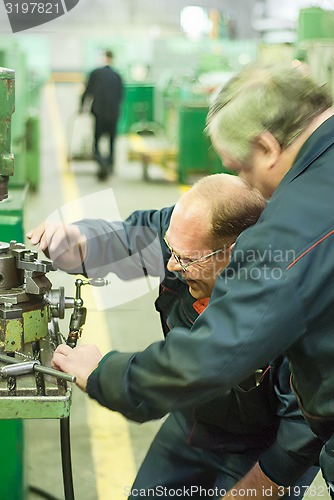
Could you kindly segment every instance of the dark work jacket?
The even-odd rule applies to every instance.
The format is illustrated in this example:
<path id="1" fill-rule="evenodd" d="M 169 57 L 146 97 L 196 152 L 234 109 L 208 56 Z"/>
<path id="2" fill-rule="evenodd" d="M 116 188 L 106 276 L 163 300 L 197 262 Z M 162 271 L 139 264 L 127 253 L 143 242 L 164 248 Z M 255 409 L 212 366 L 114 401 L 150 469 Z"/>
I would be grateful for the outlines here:
<path id="1" fill-rule="evenodd" d="M 237 453 L 248 452 L 253 448 L 263 449 L 259 459 L 261 466 L 274 481 L 280 484 L 291 484 L 313 463 L 317 460 L 322 444 L 315 436 L 305 421 L 290 386 L 290 372 L 287 358 L 281 356 L 266 367 L 252 374 L 245 380 L 229 391 L 210 401 L 197 405 L 193 409 L 193 428 L 188 440 L 190 445 L 204 448 Z M 164 335 L 173 334 L 173 328 L 182 325 L 190 329 L 205 306 L 202 300 L 197 300 L 192 297 L 186 284 L 168 272 L 160 288 L 160 295 L 156 302 L 156 308 L 160 314 Z"/>
<path id="2" fill-rule="evenodd" d="M 201 447 L 239 453 L 255 448 L 264 450 L 260 458 L 261 465 L 268 475 L 279 484 L 292 484 L 317 458 L 322 444 L 310 430 L 302 416 L 289 385 L 289 373 L 287 359 L 279 358 L 263 375 L 252 373 L 239 385 L 228 391 L 220 391 L 206 402 L 190 406 L 191 419 L 196 421 L 189 439 L 190 444 Z M 131 279 L 147 274 L 160 277 L 162 281 L 156 305 L 167 341 L 177 327 L 187 328 L 187 340 L 192 339 L 190 329 L 197 319 L 202 308 L 202 301 L 195 300 L 190 294 L 180 275 L 168 272 L 166 265 L 169 255 L 162 238 L 168 227 L 173 207 L 160 210 L 136 211 L 124 222 L 110 222 L 99 220 L 85 220 L 77 223 L 88 240 L 88 252 L 85 273 L 91 277 L 105 276 L 107 269 L 123 279 Z M 103 358 L 98 369 L 88 378 L 87 393 L 112 410 L 115 404 L 110 396 L 114 383 L 111 373 L 113 357 L 122 354 L 113 352 Z M 159 378 L 162 397 L 156 398 L 154 407 L 143 416 L 140 410 L 124 411 L 118 408 L 128 418 L 140 421 L 157 418 L 165 413 L 164 395 L 169 392 L 179 394 L 172 376 L 173 385 L 169 385 L 170 376 Z M 176 351 L 173 356 L 178 358 L 184 369 L 196 371 L 199 367 L 198 362 L 190 356 L 180 360 Z M 125 398 L 123 407 L 127 409 L 128 402 Z M 261 383 L 257 385 L 255 380 L 258 375 Z M 189 412 L 189 405 L 184 410 L 187 416 Z M 202 339 L 204 349 L 206 340 Z M 184 383 L 181 377 L 180 386 Z"/>
<path id="3" fill-rule="evenodd" d="M 115 410 L 142 420 L 188 406 L 235 386 L 257 369 L 284 352 L 289 356 L 293 385 L 306 415 L 314 430 L 325 441 L 334 431 L 334 257 L 334 117 L 330 117 L 307 140 L 299 152 L 292 167 L 279 184 L 257 224 L 243 232 L 239 237 L 233 250 L 231 263 L 218 277 L 208 306 L 193 325 L 191 332 L 177 326 L 164 342 L 151 344 L 145 351 L 128 354 L 115 352 L 101 365 L 99 378 L 105 390 L 102 396 L 105 403 Z M 165 388 L 161 384 L 161 379 L 169 380 Z M 111 380 L 110 384 L 104 384 L 105 380 Z"/>
<path id="4" fill-rule="evenodd" d="M 90 73 L 85 90 L 82 96 L 82 104 L 83 104 L 88 95 L 93 98 L 91 109 L 92 113 L 98 118 L 107 121 L 113 121 L 117 120 L 123 93 L 123 84 L 120 75 L 108 66 L 103 66 L 105 67 L 98 68 Z"/>
<path id="5" fill-rule="evenodd" d="M 273 381 L 274 377 L 270 370 L 263 369 L 251 375 L 237 387 L 223 394 L 211 401 L 195 407 L 194 412 L 196 423 L 190 438 L 190 442 L 196 445 L 209 448 L 218 448 L 238 452 L 251 448 L 260 448 L 272 442 L 277 431 L 278 423 L 277 409 L 278 404 Z M 181 325 L 190 329 L 199 315 L 205 309 L 204 300 L 197 300 L 192 297 L 186 284 L 168 272 L 160 288 L 160 295 L 156 302 L 156 308 L 160 315 L 163 329 L 165 336 L 175 327 Z M 286 376 L 290 395 L 288 366 L 285 366 Z M 296 410 L 296 402 L 293 396 L 294 408 Z"/>

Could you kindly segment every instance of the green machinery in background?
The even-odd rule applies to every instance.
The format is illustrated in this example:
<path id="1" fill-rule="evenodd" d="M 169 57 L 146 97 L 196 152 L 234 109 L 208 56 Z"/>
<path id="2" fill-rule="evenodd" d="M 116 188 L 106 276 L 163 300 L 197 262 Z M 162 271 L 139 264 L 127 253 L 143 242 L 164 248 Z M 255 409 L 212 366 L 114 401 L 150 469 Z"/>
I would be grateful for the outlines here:
<path id="1" fill-rule="evenodd" d="M 150 84 L 144 84 L 130 83 L 124 85 L 124 94 L 118 128 L 119 133 L 123 134 L 131 132 L 133 126 L 136 127 L 145 127 L 148 123 L 152 123 L 154 119 L 154 85 Z"/>
<path id="2" fill-rule="evenodd" d="M 12 121 L 12 149 L 15 156 L 15 171 L 13 177 L 10 181 L 10 187 L 16 189 L 22 189 L 28 185 L 33 189 L 37 189 L 39 184 L 40 160 L 39 119 L 39 102 L 40 84 L 37 80 L 37 75 L 32 73 L 28 65 L 28 60 L 27 55 L 21 46 L 13 40 L 0 38 L 0 67 L 11 67 L 15 72 L 16 79 L 15 88 L 15 114 Z"/>
<path id="3" fill-rule="evenodd" d="M 298 41 L 319 40 L 333 40 L 334 36 L 334 11 L 325 10 L 319 7 L 312 7 L 308 8 L 300 9 L 298 20 L 297 33 Z"/>
<path id="4" fill-rule="evenodd" d="M 23 215 L 24 189 L 18 190 L 14 196 L 8 194 L 8 187 L 13 179 L 14 171 L 14 156 L 11 152 L 12 129 L 11 124 L 12 116 L 15 106 L 15 82 L 14 71 L 5 68 L 1 68 L 0 73 L 0 201 L 0 232 L 1 234 L 0 241 L 8 241 L 13 238 L 19 241 L 23 241 Z M 10 175 L 10 180 L 8 181 Z"/>
<path id="5" fill-rule="evenodd" d="M 222 165 L 221 161 L 211 144 L 210 140 L 206 135 L 204 130 L 206 125 L 206 117 L 209 109 L 208 105 L 198 103 L 194 104 L 181 104 L 179 111 L 179 144 L 178 167 L 178 178 L 179 182 L 184 184 L 189 183 L 201 176 L 216 173 L 229 172 Z"/>
<path id="6" fill-rule="evenodd" d="M 15 185 L 11 189 L 10 195 L 5 200 L 0 203 L 0 232 L 1 234 L 0 241 L 8 241 L 12 239 L 19 241 L 23 241 L 23 214 L 24 202 L 26 194 L 26 181 L 20 174 L 18 169 L 15 180 L 13 173 L 9 183 Z M 9 94 L 6 95 L 6 88 L 5 84 L 7 71 L 3 70 L 2 77 L 2 92 L 0 96 L 0 106 L 2 110 L 0 119 L 4 120 L 3 113 L 9 114 L 14 112 L 15 94 L 17 91 L 16 85 L 14 90 L 14 77 L 13 80 L 13 91 L 10 97 L 11 101 L 9 101 Z M 18 137 L 25 132 L 21 128 L 17 128 L 14 134 L 14 128 L 12 123 L 8 147 L 11 148 L 14 141 L 14 136 Z M 0 66 L 7 66 L 6 62 L 10 55 L 8 51 L 0 49 Z M 18 163 L 24 159 L 22 154 L 18 153 Z M 1 127 L 4 127 L 2 122 Z"/>
<path id="7" fill-rule="evenodd" d="M 334 10 L 325 10 L 319 7 L 304 8 L 299 13 L 297 34 L 298 36 L 297 53 L 302 54 L 302 59 L 307 65 L 313 77 L 321 84 L 326 84 L 331 92 L 334 99 Z"/>
<path id="8" fill-rule="evenodd" d="M 221 162 L 204 131 L 206 123 L 206 117 L 209 107 L 202 95 L 194 95 L 182 88 L 169 89 L 169 96 L 164 101 L 165 110 L 164 123 L 154 122 L 154 87 L 150 85 L 140 85 L 134 84 L 126 86 L 126 95 L 119 130 L 122 134 L 130 132 L 146 135 L 156 137 L 157 142 L 156 148 L 162 147 L 161 141 L 162 133 L 165 140 L 165 153 L 174 146 L 178 152 L 176 162 L 177 178 L 180 183 L 192 183 L 195 178 L 214 173 L 227 172 L 222 166 Z M 152 150 L 148 147 L 147 156 L 152 156 Z M 152 142 L 151 148 L 155 149 Z"/>
<path id="9" fill-rule="evenodd" d="M 15 72 L 15 113 L 12 120 L 11 129 L 11 146 L 15 159 L 15 166 L 14 173 L 9 181 L 9 194 L 7 199 L 0 203 L 0 241 L 8 241 L 12 239 L 19 241 L 24 241 L 23 228 L 23 217 L 25 200 L 28 187 L 32 189 L 37 189 L 39 185 L 40 167 L 40 140 L 38 111 L 39 107 L 39 85 L 36 80 L 36 75 L 32 75 L 28 67 L 26 54 L 20 45 L 11 39 L 0 37 L 0 66 L 13 68 Z M 2 109 L 4 102 L 4 95 L 1 95 L 0 105 Z M 14 92 L 13 94 L 13 111 L 14 109 Z"/>
<path id="10" fill-rule="evenodd" d="M 245 64 L 255 59 L 258 52 L 258 41 L 232 40 L 207 40 L 191 47 L 188 42 L 183 48 L 184 54 L 191 54 L 182 69 L 183 73 L 166 71 L 164 81 L 162 77 L 156 93 L 157 115 L 163 126 L 167 139 L 178 148 L 178 158 L 176 163 L 177 177 L 180 183 L 191 183 L 197 178 L 202 176 L 226 171 L 217 155 L 204 131 L 206 124 L 206 117 L 210 103 L 210 97 L 214 91 L 224 84 Z"/>
<path id="11" fill-rule="evenodd" d="M 8 198 L 8 184 L 9 176 L 13 176 L 14 172 L 14 157 L 11 151 L 11 120 L 15 107 L 15 76 L 14 71 L 6 68 L 0 68 L 0 139 L 0 202 Z"/>

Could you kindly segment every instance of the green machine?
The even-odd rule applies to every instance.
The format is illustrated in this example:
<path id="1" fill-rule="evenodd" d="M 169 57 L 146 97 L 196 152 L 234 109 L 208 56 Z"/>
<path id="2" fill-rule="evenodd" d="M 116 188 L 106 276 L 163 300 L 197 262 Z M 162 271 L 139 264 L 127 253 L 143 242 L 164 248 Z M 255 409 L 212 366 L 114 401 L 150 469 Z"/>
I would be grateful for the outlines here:
<path id="1" fill-rule="evenodd" d="M 216 153 L 209 139 L 205 134 L 206 118 L 209 109 L 207 105 L 199 102 L 197 103 L 181 104 L 179 111 L 179 143 L 178 174 L 179 182 L 184 184 L 191 183 L 191 178 L 217 173 L 222 173 L 224 172 L 231 173 L 222 166 L 221 160 Z"/>
<path id="2" fill-rule="evenodd" d="M 28 187 L 35 190 L 39 185 L 40 155 L 39 118 L 37 114 L 39 89 L 37 90 L 28 69 L 26 52 L 15 41 L 0 37 L 0 66 L 10 65 L 15 68 L 15 113 L 11 123 L 10 135 L 7 139 L 15 156 L 15 171 L 13 167 L 13 156 L 4 159 L 12 169 L 9 179 L 9 194 L 0 205 L 0 227 L 1 235 L 0 240 L 7 241 L 14 239 L 18 241 L 23 241 L 23 223 L 24 205 Z M 11 114 L 14 109 L 14 88 L 11 94 L 4 83 L 1 90 L 1 103 L 6 102 L 9 107 L 1 109 L 1 128 L 5 127 L 3 112 L 7 113 L 11 105 Z M 2 81 L 7 80 L 6 72 L 10 71 L 14 74 L 14 70 L 2 69 Z"/>
<path id="3" fill-rule="evenodd" d="M 23 428 L 22 421 L 12 420 L 0 421 L 0 433 L 2 445 L 8 455 L 8 459 L 4 470 L 0 472 L 1 493 L 9 498 L 13 494 L 13 498 L 18 500 L 24 498 L 25 482 L 23 467 Z M 14 111 L 15 101 L 15 75 L 13 70 L 0 68 L 0 179 L 0 201 L 8 199 L 8 178 L 14 174 L 14 158 L 11 152 L 11 116 Z M 9 221 L 6 216 L 0 216 L 0 228 L 2 235 L 8 226 L 13 233 L 20 232 L 20 225 L 17 217 L 10 217 Z"/>
<path id="4" fill-rule="evenodd" d="M 0 68 L 0 100 L 1 104 L 0 109 L 0 202 L 8 198 L 8 178 L 14 174 L 14 158 L 11 152 L 11 117 L 15 107 L 15 76 L 14 71 L 4 68 Z"/>
<path id="5" fill-rule="evenodd" d="M 334 36 L 334 12 L 331 10 L 325 10 L 320 7 L 308 7 L 300 10 L 298 20 L 297 30 L 298 40 L 300 42 L 315 40 L 333 40 Z"/>
<path id="6" fill-rule="evenodd" d="M 131 127 L 136 124 L 140 124 L 144 125 L 153 122 L 154 118 L 154 86 L 151 84 L 126 84 L 124 87 L 124 94 L 118 127 L 119 133 L 123 134 L 131 131 Z"/>
<path id="7" fill-rule="evenodd" d="M 9 222 L 13 216 L 1 214 L 0 219 L 1 225 L 0 258 L 0 436 L 4 458 L 0 473 L 0 498 L 14 500 L 26 500 L 28 492 L 24 463 L 24 434 L 23 419 L 39 418 L 59 419 L 61 424 L 61 435 L 65 500 L 72 500 L 73 496 L 69 443 L 64 437 L 69 431 L 68 423 L 71 398 L 71 386 L 67 383 L 75 381 L 73 377 L 52 369 L 50 365 L 54 350 L 63 340 L 58 325 L 58 318 L 64 318 L 66 308 L 72 308 L 67 344 L 73 347 L 81 333 L 86 314 L 80 292 L 81 286 L 89 283 L 76 279 L 76 297 L 65 297 L 64 289 L 53 290 L 52 285 L 46 274 L 53 270 L 52 262 L 38 259 L 38 253 L 28 249 L 21 243 L 15 242 L 15 236 L 22 236 L 22 218 L 16 225 Z M 8 178 L 14 174 L 14 158 L 11 152 L 11 117 L 14 110 L 15 90 L 15 71 L 0 67 L 0 207 L 10 196 L 8 192 Z"/>
<path id="8" fill-rule="evenodd" d="M 15 107 L 15 71 L 4 68 L 0 68 L 0 171 L 0 224 L 1 240 L 8 240 L 15 239 L 19 241 L 23 241 L 23 207 L 25 195 L 25 189 L 14 191 L 14 195 L 8 196 L 8 179 L 14 175 L 14 156 L 11 152 L 11 139 L 12 133 L 11 120 Z"/>
<path id="9" fill-rule="evenodd" d="M 39 182 L 40 159 L 39 142 L 39 130 L 38 126 L 35 122 L 39 120 L 38 112 L 39 100 L 39 87 L 32 74 L 28 66 L 27 55 L 22 47 L 16 41 L 0 39 L 0 66 L 10 67 L 15 69 L 15 115 L 12 121 L 11 132 L 11 144 L 13 152 L 15 156 L 15 171 L 9 182 L 11 190 L 11 198 L 16 197 L 16 190 L 23 189 L 28 185 L 33 189 L 37 189 Z"/>
<path id="10" fill-rule="evenodd" d="M 74 308 L 71 317 L 67 344 L 73 347 L 80 334 L 87 313 L 80 295 L 81 286 L 87 283 L 82 280 L 76 280 L 76 297 L 65 297 L 63 287 L 53 291 L 52 285 L 46 274 L 53 269 L 51 261 L 40 261 L 37 253 L 26 248 L 22 243 L 12 242 L 0 242 L 0 434 L 6 456 L 0 474 L 0 497 L 15 500 L 26 500 L 28 493 L 24 455 L 24 419 L 59 419 L 61 428 L 62 455 L 63 463 L 65 500 L 74 499 L 70 462 L 69 439 L 65 439 L 64 435 L 69 432 L 69 416 L 71 400 L 71 388 L 68 382 L 74 382 L 75 378 L 49 367 L 56 346 L 63 342 L 63 337 L 59 331 L 58 318 L 64 318 L 65 309 Z"/>

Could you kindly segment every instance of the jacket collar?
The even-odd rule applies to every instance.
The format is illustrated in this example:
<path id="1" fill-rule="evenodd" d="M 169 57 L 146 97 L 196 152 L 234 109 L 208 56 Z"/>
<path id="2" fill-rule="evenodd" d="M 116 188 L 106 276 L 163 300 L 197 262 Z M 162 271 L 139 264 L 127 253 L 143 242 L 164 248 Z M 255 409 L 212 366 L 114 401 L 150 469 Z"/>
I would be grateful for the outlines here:
<path id="1" fill-rule="evenodd" d="M 331 116 L 316 129 L 306 141 L 298 153 L 293 165 L 284 177 L 275 191 L 274 195 L 291 182 L 303 172 L 320 156 L 330 147 L 334 144 L 334 116 Z"/>

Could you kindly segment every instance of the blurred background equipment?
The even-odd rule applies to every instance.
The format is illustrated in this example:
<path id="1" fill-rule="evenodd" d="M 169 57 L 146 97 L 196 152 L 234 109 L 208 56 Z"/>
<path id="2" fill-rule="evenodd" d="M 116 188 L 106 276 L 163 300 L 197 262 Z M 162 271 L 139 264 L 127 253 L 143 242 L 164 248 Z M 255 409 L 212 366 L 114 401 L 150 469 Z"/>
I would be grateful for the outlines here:
<path id="1" fill-rule="evenodd" d="M 13 175 L 14 171 L 14 158 L 11 152 L 11 116 L 14 111 L 14 107 L 15 103 L 14 99 L 15 93 L 15 85 L 14 71 L 0 67 L 0 100 L 1 104 L 0 115 L 0 135 L 1 139 L 0 146 L 0 202 L 8 198 L 8 177 Z"/>
<path id="2" fill-rule="evenodd" d="M 208 106 L 213 95 L 223 83 L 246 64 L 257 59 L 275 62 L 293 61 L 304 51 L 304 60 L 316 78 L 325 79 L 330 86 L 334 87 L 332 71 L 333 13 L 331 0 L 283 0 L 278 4 L 273 0 L 252 0 L 246 4 L 241 0 L 226 0 L 222 3 L 215 0 L 197 2 L 196 6 L 189 5 L 184 1 L 176 3 L 164 0 L 157 11 L 147 0 L 127 1 L 114 8 L 112 1 L 100 0 L 93 13 L 89 2 L 82 0 L 76 10 L 77 21 L 61 18 L 63 37 L 48 36 L 43 48 L 44 64 L 52 81 L 62 85 L 82 85 L 90 71 L 96 66 L 104 47 L 111 47 L 115 55 L 115 67 L 124 78 L 125 92 L 117 133 L 128 138 L 128 159 L 139 163 L 143 178 L 149 180 L 159 168 L 160 174 L 169 179 L 186 181 L 188 171 L 190 183 L 199 176 L 217 171 L 216 158 L 210 152 L 202 157 L 202 164 L 185 165 L 179 124 L 183 106 Z M 74 115 L 69 120 L 67 138 L 68 157 L 74 170 L 79 162 L 92 162 L 89 143 L 91 139 L 91 119 Z M 22 34 L 25 43 L 16 42 L 16 49 L 27 53 L 25 65 L 31 73 L 31 54 L 34 44 L 33 35 L 26 44 L 27 36 Z M 33 137 L 38 137 L 38 123 L 29 117 L 27 126 L 34 130 Z M 153 131 L 145 141 L 140 141 L 132 135 Z M 45 73 L 37 65 L 38 81 L 45 81 Z M 203 142 L 203 148 L 208 146 L 203 137 L 195 139 Z M 65 51 L 72 55 L 67 59 L 61 56 Z M 113 26 L 112 34 L 106 26 Z M 84 165 L 80 171 L 91 168 Z M 37 182 L 28 179 L 31 186 Z M 90 25 L 89 34 L 84 27 Z M 18 172 L 15 177 L 19 175 L 20 167 L 18 159 Z"/>

